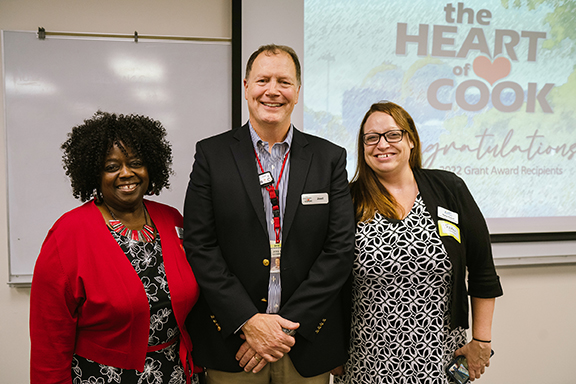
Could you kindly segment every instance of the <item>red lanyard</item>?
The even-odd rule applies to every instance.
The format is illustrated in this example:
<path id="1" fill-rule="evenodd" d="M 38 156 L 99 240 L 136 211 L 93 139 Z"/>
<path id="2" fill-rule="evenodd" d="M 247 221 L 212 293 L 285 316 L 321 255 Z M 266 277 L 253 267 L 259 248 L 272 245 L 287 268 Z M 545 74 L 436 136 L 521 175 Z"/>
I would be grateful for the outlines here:
<path id="1" fill-rule="evenodd" d="M 281 230 L 280 217 L 279 201 L 277 192 L 280 181 L 282 177 L 285 166 L 290 151 L 289 149 L 284 158 L 279 176 L 276 184 L 276 188 L 273 187 L 273 181 L 265 187 L 269 194 L 272 206 L 272 210 L 274 223 L 274 229 L 276 241 L 277 244 L 280 243 L 280 234 Z M 259 166 L 262 173 L 265 173 L 261 163 L 257 153 L 256 149 L 254 149 L 255 155 Z"/>

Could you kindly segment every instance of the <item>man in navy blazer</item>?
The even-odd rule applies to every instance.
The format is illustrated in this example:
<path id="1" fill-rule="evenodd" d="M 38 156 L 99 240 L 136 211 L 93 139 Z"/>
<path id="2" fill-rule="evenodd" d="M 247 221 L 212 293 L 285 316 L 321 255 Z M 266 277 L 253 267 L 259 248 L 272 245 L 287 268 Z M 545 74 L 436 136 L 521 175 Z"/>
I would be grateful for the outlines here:
<path id="1" fill-rule="evenodd" d="M 283 383 L 288 381 L 302 383 L 328 383 L 330 370 L 342 364 L 346 359 L 349 331 L 349 305 L 346 286 L 353 262 L 355 221 L 348 187 L 345 150 L 323 139 L 300 132 L 291 123 L 291 114 L 298 99 L 301 83 L 301 69 L 296 53 L 287 46 L 268 45 L 259 48 L 248 61 L 244 83 L 250 118 L 244 126 L 198 142 L 184 208 L 184 246 L 201 290 L 200 298 L 188 317 L 187 324 L 192 338 L 194 363 L 206 368 L 207 383 Z"/>

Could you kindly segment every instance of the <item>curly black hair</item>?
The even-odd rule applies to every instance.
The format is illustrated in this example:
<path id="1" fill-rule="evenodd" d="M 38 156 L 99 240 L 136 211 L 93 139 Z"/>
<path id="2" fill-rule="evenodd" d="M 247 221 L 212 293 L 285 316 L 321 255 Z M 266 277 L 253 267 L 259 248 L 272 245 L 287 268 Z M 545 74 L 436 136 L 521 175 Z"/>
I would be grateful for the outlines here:
<path id="1" fill-rule="evenodd" d="M 89 200 L 93 197 L 100 198 L 101 177 L 105 159 L 112 147 L 116 145 L 127 155 L 127 148 L 142 160 L 148 171 L 150 182 L 146 195 L 158 194 L 164 188 L 169 188 L 169 176 L 174 173 L 171 168 L 172 164 L 172 152 L 170 144 L 166 139 L 166 131 L 159 121 L 155 121 L 149 117 L 140 115 L 120 115 L 99 111 L 92 118 L 84 120 L 83 124 L 74 127 L 61 147 L 64 152 L 63 157 L 63 166 L 67 175 L 70 179 L 74 197 L 84 202 Z"/>

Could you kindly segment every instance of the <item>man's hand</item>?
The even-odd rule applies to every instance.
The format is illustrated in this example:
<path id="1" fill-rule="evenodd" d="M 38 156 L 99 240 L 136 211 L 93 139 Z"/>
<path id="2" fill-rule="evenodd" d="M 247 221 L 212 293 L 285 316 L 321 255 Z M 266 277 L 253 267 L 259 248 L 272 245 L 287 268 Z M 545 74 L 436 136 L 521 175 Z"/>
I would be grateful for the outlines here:
<path id="1" fill-rule="evenodd" d="M 240 365 L 247 372 L 252 371 L 255 373 L 259 371 L 269 362 L 274 362 L 278 360 L 291 350 L 291 348 L 295 343 L 295 338 L 286 334 L 282 329 L 296 330 L 299 326 L 299 323 L 295 323 L 283 318 L 278 315 L 260 314 L 256 314 L 243 325 L 242 329 L 246 342 L 242 345 L 236 355 Z"/>
<path id="2" fill-rule="evenodd" d="M 268 362 L 259 355 L 255 350 L 251 348 L 248 342 L 244 342 L 240 348 L 236 355 L 236 359 L 239 361 L 239 365 L 244 368 L 245 371 L 248 372 L 258 373 Z M 241 335 L 241 338 L 245 339 L 245 335 Z"/>

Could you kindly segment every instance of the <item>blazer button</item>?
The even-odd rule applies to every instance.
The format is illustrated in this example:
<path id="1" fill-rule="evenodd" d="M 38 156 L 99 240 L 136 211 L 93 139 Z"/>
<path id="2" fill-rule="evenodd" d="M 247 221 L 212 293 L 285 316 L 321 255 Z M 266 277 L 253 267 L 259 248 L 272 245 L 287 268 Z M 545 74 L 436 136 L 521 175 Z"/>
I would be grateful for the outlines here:
<path id="1" fill-rule="evenodd" d="M 263 259 L 262 263 L 263 263 L 264 266 L 269 266 L 270 262 L 268 259 Z"/>

